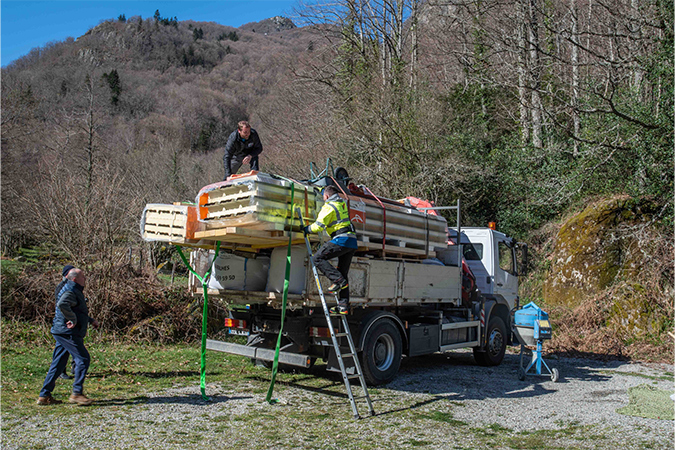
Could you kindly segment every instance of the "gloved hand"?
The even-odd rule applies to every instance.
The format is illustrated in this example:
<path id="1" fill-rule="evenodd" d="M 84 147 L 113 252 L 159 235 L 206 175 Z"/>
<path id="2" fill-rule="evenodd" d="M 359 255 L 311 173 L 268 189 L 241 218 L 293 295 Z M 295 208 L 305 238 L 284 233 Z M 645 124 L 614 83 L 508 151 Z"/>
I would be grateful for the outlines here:
<path id="1" fill-rule="evenodd" d="M 304 235 L 306 235 L 310 234 L 309 226 L 304 226 L 302 230 L 303 230 Z"/>

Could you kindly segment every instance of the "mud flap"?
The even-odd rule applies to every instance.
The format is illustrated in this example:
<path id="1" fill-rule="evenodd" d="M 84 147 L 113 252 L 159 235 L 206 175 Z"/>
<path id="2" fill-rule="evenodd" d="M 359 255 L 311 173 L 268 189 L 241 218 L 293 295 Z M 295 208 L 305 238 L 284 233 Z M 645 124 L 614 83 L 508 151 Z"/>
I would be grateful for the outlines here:
<path id="1" fill-rule="evenodd" d="M 331 347 L 329 351 L 326 370 L 328 371 L 341 373 L 341 372 L 337 358 L 334 348 Z M 355 366 L 353 358 L 350 356 L 343 357 L 343 361 L 345 368 L 346 373 L 349 375 L 355 374 Z M 349 353 L 349 347 L 340 347 L 344 356 Z"/>

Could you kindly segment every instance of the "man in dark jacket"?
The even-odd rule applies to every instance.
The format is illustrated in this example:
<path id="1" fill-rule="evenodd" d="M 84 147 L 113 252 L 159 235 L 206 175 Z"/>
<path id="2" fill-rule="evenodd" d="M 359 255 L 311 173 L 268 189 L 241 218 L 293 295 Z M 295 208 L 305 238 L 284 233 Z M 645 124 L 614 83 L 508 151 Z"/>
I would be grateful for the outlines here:
<path id="1" fill-rule="evenodd" d="M 83 293 L 86 279 L 82 270 L 75 268 L 69 271 L 67 275 L 67 281 L 59 293 L 53 325 L 51 331 L 56 343 L 51 364 L 37 402 L 38 405 L 48 405 L 62 403 L 52 397 L 51 393 L 55 386 L 56 380 L 63 371 L 68 361 L 68 355 L 72 356 L 75 363 L 73 390 L 68 402 L 86 406 L 94 402 L 83 394 L 84 380 L 90 364 L 90 356 L 84 345 L 84 340 L 89 322 L 96 329 L 99 325 L 96 320 L 89 317 L 87 303 Z"/>
<path id="2" fill-rule="evenodd" d="M 69 265 L 65 265 L 62 271 L 62 280 L 57 286 L 55 290 L 55 301 L 58 302 L 60 292 L 67 282 L 67 276 L 70 271 L 76 267 Z M 59 378 L 68 380 L 74 378 L 68 375 L 66 367 L 64 367 L 64 371 L 59 376 Z M 75 363 L 73 359 L 71 366 L 71 372 L 74 373 L 75 369 Z"/>
<path id="3" fill-rule="evenodd" d="M 225 146 L 225 151 L 223 159 L 225 175 L 224 180 L 237 173 L 240 167 L 244 164 L 250 165 L 250 170 L 259 171 L 259 163 L 258 156 L 262 153 L 263 149 L 260 139 L 257 132 L 251 128 L 249 122 L 241 120 L 238 124 L 238 129 L 231 133 Z"/>

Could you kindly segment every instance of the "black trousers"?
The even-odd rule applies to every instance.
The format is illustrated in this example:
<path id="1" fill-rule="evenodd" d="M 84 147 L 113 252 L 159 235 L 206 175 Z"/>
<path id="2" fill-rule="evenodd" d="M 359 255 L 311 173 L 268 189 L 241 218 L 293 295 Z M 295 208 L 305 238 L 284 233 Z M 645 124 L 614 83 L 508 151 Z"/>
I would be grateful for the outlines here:
<path id="1" fill-rule="evenodd" d="M 248 155 L 235 155 L 232 159 L 230 165 L 230 171 L 232 175 L 236 174 L 243 164 L 243 159 Z M 259 156 L 252 156 L 250 163 L 250 170 L 259 171 Z"/>
<path id="2" fill-rule="evenodd" d="M 351 262 L 356 249 L 341 246 L 329 241 L 323 244 L 314 256 L 314 263 L 319 270 L 333 283 L 342 283 L 343 279 L 348 282 L 348 274 Z M 340 303 L 349 304 L 349 288 L 339 291 L 339 297 Z M 338 265 L 336 270 L 328 260 L 338 257 Z"/>

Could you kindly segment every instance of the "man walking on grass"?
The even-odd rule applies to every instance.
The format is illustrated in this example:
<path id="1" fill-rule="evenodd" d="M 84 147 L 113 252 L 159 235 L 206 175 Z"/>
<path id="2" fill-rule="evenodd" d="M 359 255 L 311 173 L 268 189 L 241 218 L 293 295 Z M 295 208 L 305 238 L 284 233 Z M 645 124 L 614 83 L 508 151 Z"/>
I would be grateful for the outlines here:
<path id="1" fill-rule="evenodd" d="M 70 271 L 75 268 L 74 266 L 69 264 L 64 267 L 62 271 L 62 279 L 57 286 L 55 290 L 55 302 L 58 302 L 61 291 L 68 281 L 67 276 Z M 73 379 L 73 377 L 67 374 L 67 370 L 64 366 L 64 371 L 59 376 L 59 378 L 67 380 Z M 71 366 L 71 373 L 74 373 L 75 369 L 75 363 L 73 359 Z"/>
<path id="2" fill-rule="evenodd" d="M 89 322 L 94 328 L 98 328 L 99 323 L 88 315 L 87 299 L 85 299 L 83 292 L 87 280 L 82 270 L 73 267 L 67 274 L 67 281 L 57 296 L 56 312 L 51 331 L 56 343 L 51 364 L 37 402 L 38 405 L 49 405 L 63 403 L 51 396 L 57 379 L 64 369 L 70 355 L 75 363 L 73 390 L 68 402 L 84 406 L 92 404 L 94 402 L 83 394 L 83 388 L 84 380 L 90 364 L 90 356 L 84 345 L 84 340 Z"/>

